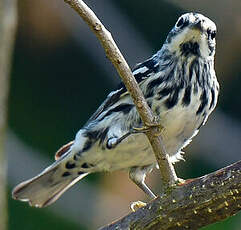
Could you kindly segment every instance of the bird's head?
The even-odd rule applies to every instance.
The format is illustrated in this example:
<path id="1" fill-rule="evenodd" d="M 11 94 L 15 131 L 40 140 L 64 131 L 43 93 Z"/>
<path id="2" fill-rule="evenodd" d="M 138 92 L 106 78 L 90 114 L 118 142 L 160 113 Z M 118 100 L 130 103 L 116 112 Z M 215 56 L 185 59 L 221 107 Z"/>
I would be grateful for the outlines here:
<path id="1" fill-rule="evenodd" d="M 181 55 L 185 57 L 194 56 L 199 56 L 204 58 L 213 57 L 215 53 L 215 45 L 216 27 L 215 23 L 210 20 L 210 19 L 206 17 L 201 14 L 195 13 L 187 13 L 179 17 L 174 27 L 168 35 L 165 43 L 165 47 L 171 52 L 177 55 Z"/>

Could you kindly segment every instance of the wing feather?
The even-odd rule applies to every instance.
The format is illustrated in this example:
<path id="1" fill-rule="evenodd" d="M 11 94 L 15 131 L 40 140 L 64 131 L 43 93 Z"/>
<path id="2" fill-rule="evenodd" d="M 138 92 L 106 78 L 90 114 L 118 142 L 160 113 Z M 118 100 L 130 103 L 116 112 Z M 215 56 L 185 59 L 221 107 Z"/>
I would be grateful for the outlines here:
<path id="1" fill-rule="evenodd" d="M 133 74 L 137 82 L 140 84 L 144 81 L 154 73 L 156 73 L 159 69 L 159 63 L 158 59 L 156 55 L 155 54 L 152 58 L 148 59 L 142 63 L 138 64 L 133 70 Z M 88 123 L 98 118 L 101 113 L 106 110 L 119 101 L 121 97 L 128 95 L 128 91 L 122 81 L 118 86 L 117 90 L 113 91 L 108 95 L 106 99 L 100 106 L 87 122 Z"/>

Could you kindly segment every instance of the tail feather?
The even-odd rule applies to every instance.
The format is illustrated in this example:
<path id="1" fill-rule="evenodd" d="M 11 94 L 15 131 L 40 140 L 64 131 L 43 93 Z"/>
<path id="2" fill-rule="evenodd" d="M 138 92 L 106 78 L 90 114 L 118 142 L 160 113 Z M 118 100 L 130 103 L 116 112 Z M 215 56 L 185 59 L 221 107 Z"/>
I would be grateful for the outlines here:
<path id="1" fill-rule="evenodd" d="M 65 191 L 88 174 L 89 173 L 83 173 L 79 175 L 78 174 L 65 177 L 61 177 L 60 169 L 62 172 L 60 165 L 55 165 L 54 167 L 50 167 L 43 171 L 42 173 L 35 177 L 22 183 L 15 187 L 12 193 L 13 198 L 18 200 L 30 202 L 28 203 L 32 206 L 39 207 L 45 207 L 51 204 L 57 200 Z"/>
<path id="2" fill-rule="evenodd" d="M 62 157 L 67 151 L 68 153 L 71 148 L 74 142 L 75 141 L 72 141 L 64 145 L 56 152 L 55 156 L 55 160 L 56 160 L 60 159 L 61 155 Z"/>

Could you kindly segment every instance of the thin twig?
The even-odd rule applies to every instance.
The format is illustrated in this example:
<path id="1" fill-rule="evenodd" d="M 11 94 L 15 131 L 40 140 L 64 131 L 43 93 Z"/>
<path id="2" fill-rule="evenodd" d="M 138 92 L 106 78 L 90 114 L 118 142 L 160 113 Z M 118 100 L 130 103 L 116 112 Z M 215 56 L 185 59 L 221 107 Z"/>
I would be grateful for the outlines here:
<path id="1" fill-rule="evenodd" d="M 108 31 L 90 8 L 81 0 L 65 0 L 83 19 L 89 26 L 99 40 L 105 51 L 107 56 L 115 67 L 133 100 L 139 113 L 144 125 L 148 126 L 150 124 L 154 123 L 155 120 L 151 110 L 148 105 L 139 86 L 134 77 L 131 70 L 128 65 L 118 48 L 113 39 L 110 32 Z M 169 187 L 174 185 L 177 180 L 177 177 L 174 168 L 170 162 L 168 156 L 165 151 L 162 141 L 161 135 L 157 135 L 159 128 L 154 126 L 155 127 L 150 127 L 149 131 L 146 134 L 150 142 L 156 157 L 159 167 L 161 175 L 161 179 L 164 187 Z"/>

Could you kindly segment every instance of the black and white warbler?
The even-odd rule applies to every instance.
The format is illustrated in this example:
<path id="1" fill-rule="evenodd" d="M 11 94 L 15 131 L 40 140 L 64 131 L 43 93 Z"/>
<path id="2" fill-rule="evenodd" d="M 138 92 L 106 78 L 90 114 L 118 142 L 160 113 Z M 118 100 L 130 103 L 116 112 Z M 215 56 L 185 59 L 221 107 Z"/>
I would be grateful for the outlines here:
<path id="1" fill-rule="evenodd" d="M 215 107 L 217 102 L 219 87 L 216 77 L 214 67 L 215 44 L 216 26 L 211 20 L 198 13 L 187 13 L 180 17 L 174 27 L 169 33 L 163 47 L 158 52 L 135 68 L 133 73 L 141 88 L 148 103 L 155 115 L 159 117 L 161 124 L 164 128 L 162 132 L 164 145 L 172 163 L 182 159 L 182 150 L 198 132 L 199 128 L 205 123 L 208 117 Z M 18 185 L 13 191 L 13 198 L 29 202 L 31 206 L 42 207 L 49 205 L 55 201 L 71 186 L 90 173 L 128 169 L 130 177 L 139 187 L 151 197 L 156 197 L 144 182 L 146 174 L 156 166 L 156 160 L 146 136 L 134 128 L 142 127 L 142 122 L 130 96 L 122 83 L 120 88 L 110 93 L 107 98 L 77 134 L 75 140 L 62 147 L 56 154 L 56 161 L 37 176 Z"/>

